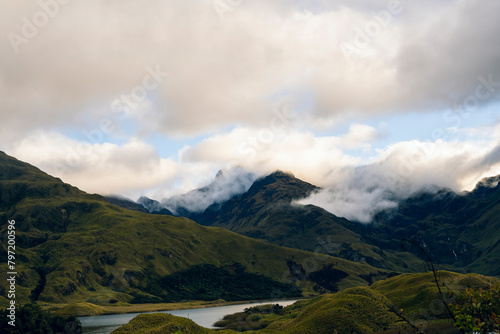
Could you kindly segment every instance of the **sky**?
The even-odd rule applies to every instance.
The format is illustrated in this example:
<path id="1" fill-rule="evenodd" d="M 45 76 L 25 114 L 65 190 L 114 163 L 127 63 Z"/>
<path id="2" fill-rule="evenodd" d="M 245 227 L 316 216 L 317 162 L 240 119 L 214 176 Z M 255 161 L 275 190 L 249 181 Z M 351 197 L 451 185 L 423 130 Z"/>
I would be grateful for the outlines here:
<path id="1" fill-rule="evenodd" d="M 240 168 L 260 176 L 281 169 L 325 189 L 303 202 L 321 205 L 334 213 L 367 223 L 375 211 L 395 205 L 394 199 L 439 185 L 456 191 L 471 190 L 480 178 L 500 174 L 500 25 L 498 1 L 441 0 L 405 1 L 196 0 L 138 1 L 125 0 L 95 1 L 48 0 L 32 1 L 5 0 L 0 13 L 0 101 L 0 149 L 86 191 L 101 194 L 119 194 L 135 199 L 142 195 L 158 199 L 187 192 L 210 182 L 220 169 Z"/>

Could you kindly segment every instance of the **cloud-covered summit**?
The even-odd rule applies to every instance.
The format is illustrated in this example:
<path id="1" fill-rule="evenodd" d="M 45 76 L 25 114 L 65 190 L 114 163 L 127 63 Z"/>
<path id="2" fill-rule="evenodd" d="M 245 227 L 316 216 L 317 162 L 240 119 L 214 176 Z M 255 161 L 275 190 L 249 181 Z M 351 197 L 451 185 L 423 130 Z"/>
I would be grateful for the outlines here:
<path id="1" fill-rule="evenodd" d="M 224 202 L 235 196 L 246 192 L 257 178 L 255 174 L 247 172 L 241 168 L 236 167 L 228 170 L 220 170 L 216 175 L 215 179 L 209 184 L 201 188 L 193 190 L 181 195 L 177 195 L 163 199 L 160 202 L 163 207 L 178 215 L 182 215 L 187 212 L 192 213 L 201 213 L 209 206 L 213 204 L 219 204 Z"/>

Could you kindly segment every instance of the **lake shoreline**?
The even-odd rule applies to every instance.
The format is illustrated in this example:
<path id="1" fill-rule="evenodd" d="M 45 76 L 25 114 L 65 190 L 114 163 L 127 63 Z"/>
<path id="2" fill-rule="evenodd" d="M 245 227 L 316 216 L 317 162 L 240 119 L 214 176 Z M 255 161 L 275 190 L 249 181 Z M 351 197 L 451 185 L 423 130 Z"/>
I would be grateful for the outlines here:
<path id="1" fill-rule="evenodd" d="M 180 310 L 197 309 L 221 306 L 255 303 L 262 303 L 268 301 L 272 302 L 281 301 L 289 301 L 293 299 L 276 299 L 230 301 L 190 301 L 174 303 L 167 303 L 131 304 L 125 304 L 113 306 L 109 305 L 101 305 L 85 302 L 69 304 L 58 304 L 46 303 L 40 304 L 42 308 L 58 315 L 73 316 L 82 317 L 104 315 L 124 314 L 131 313 L 143 313 L 165 311 L 173 311 Z M 308 298 L 292 298 L 295 300 L 306 299 Z"/>

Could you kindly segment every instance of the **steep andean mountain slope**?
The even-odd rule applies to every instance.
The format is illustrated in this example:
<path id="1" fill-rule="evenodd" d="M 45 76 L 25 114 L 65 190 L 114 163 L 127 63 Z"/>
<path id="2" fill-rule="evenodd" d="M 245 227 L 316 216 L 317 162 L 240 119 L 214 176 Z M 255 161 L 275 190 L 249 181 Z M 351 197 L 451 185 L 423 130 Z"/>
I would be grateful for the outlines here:
<path id="1" fill-rule="evenodd" d="M 375 217 L 374 224 L 366 226 L 359 226 L 358 233 L 362 234 L 367 241 L 382 248 L 395 249 L 394 245 L 401 239 L 409 239 L 419 243 L 436 262 L 448 264 L 474 272 L 496 276 L 500 276 L 500 188 L 499 184 L 500 176 L 482 179 L 472 191 L 461 194 L 457 194 L 448 189 L 443 189 L 436 193 L 424 193 L 416 195 L 401 203 L 398 209 L 382 212 Z"/>

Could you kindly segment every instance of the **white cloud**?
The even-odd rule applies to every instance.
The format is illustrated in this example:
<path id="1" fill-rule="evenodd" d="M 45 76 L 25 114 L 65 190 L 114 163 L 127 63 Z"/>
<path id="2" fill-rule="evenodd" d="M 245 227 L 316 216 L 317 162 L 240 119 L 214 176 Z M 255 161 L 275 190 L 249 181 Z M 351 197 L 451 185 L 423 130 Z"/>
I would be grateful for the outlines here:
<path id="1" fill-rule="evenodd" d="M 5 152 L 21 160 L 28 161 L 50 174 L 61 178 L 66 182 L 76 186 L 83 190 L 91 193 L 110 194 L 140 192 L 169 180 L 178 173 L 177 166 L 173 160 L 160 158 L 153 147 L 134 139 L 120 146 L 107 143 L 103 144 L 92 144 L 88 142 L 79 142 L 68 138 L 56 133 L 38 131 L 30 136 L 15 144 Z"/>
<path id="2" fill-rule="evenodd" d="M 367 125 L 354 123 L 350 125 L 348 133 L 342 137 L 342 146 L 349 149 L 363 147 L 369 147 L 371 143 L 383 134 L 378 132 L 377 129 Z"/>
<path id="3" fill-rule="evenodd" d="M 480 179 L 487 176 L 500 174 L 500 161 L 497 157 L 498 148 L 495 139 L 464 142 L 454 141 L 419 142 L 415 140 L 407 142 L 400 142 L 390 146 L 384 150 L 380 150 L 377 157 L 373 159 L 373 163 L 360 167 L 341 170 L 334 178 L 329 179 L 330 186 L 306 199 L 298 201 L 302 204 L 314 204 L 320 206 L 337 215 L 353 220 L 365 223 L 370 222 L 373 215 L 383 209 L 396 207 L 398 201 L 421 191 L 434 191 L 439 188 L 446 187 L 458 192 L 465 190 L 471 190 Z M 488 159 L 493 156 L 497 158 Z"/>
<path id="4" fill-rule="evenodd" d="M 373 14 L 387 9 L 387 1 L 374 2 L 369 6 L 349 1 L 333 4 L 323 3 L 314 10 L 287 0 L 278 4 L 261 1 L 241 3 L 221 19 L 211 1 L 150 1 L 143 3 L 128 0 L 103 2 L 90 0 L 61 5 L 58 13 L 15 53 L 7 38 L 3 40 L 0 58 L 4 123 L 3 140 L 17 138 L 37 127 L 49 128 L 65 125 L 79 126 L 84 113 L 94 110 L 88 121 L 92 123 L 110 114 L 112 101 L 141 83 L 148 67 L 158 67 L 171 75 L 149 95 L 156 110 L 154 128 L 147 117 L 148 129 L 176 135 L 194 135 L 216 131 L 234 125 L 265 126 L 274 101 L 285 91 L 292 100 L 299 101 L 305 93 L 313 100 L 311 108 L 300 115 L 304 121 L 322 119 L 321 124 L 335 126 L 337 121 L 353 121 L 351 114 L 360 120 L 367 115 L 430 109 L 463 101 L 478 86 L 478 77 L 491 75 L 495 85 L 486 103 L 498 100 L 500 75 L 500 48 L 496 42 L 500 24 L 496 17 L 500 4 L 491 0 L 478 6 L 473 1 L 404 3 L 401 14 L 393 15 L 351 60 L 345 57 L 340 47 L 344 43 L 353 43 L 360 33 L 378 19 Z M 5 36 L 9 33 L 22 34 L 24 16 L 29 21 L 41 10 L 39 5 L 27 2 L 7 1 L 0 14 L 0 32 Z"/>
<path id="5" fill-rule="evenodd" d="M 316 137 L 310 133 L 291 130 L 284 132 L 261 131 L 262 129 L 239 128 L 223 135 L 218 135 L 207 139 L 195 146 L 184 150 L 181 157 L 181 162 L 200 163 L 204 161 L 210 161 L 223 166 L 240 166 L 259 175 L 270 173 L 278 169 L 291 171 L 298 177 L 317 184 L 323 184 L 325 176 L 330 173 L 332 168 L 352 167 L 360 163 L 360 159 L 343 153 L 341 147 L 346 144 L 346 140 L 339 137 Z"/>

